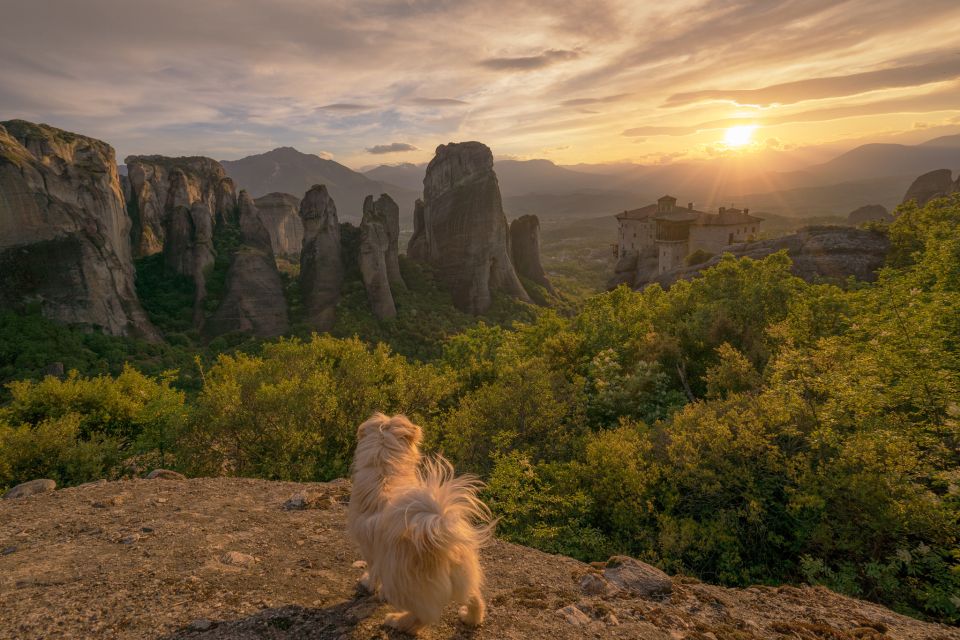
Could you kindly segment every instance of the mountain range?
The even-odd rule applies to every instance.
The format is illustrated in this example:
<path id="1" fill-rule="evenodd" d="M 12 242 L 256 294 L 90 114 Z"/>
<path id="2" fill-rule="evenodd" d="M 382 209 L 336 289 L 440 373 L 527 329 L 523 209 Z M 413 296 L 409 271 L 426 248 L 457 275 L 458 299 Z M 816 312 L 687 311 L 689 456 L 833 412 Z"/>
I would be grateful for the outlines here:
<path id="1" fill-rule="evenodd" d="M 494 162 L 508 218 L 535 213 L 545 222 L 608 214 L 644 204 L 667 192 L 702 209 L 735 204 L 787 217 L 842 216 L 865 203 L 881 204 L 892 210 L 900 201 L 907 187 L 917 175 L 939 168 L 960 169 L 960 135 L 939 137 L 917 145 L 891 144 L 863 144 L 824 162 L 802 166 L 801 155 L 791 156 L 791 152 L 769 148 L 748 156 L 728 156 L 658 165 L 625 163 L 561 165 L 545 159 L 523 160 L 500 158 Z M 361 218 L 363 199 L 368 195 L 389 194 L 400 206 L 402 227 L 411 228 L 414 201 L 421 192 L 426 164 L 406 163 L 376 166 L 361 173 L 333 160 L 283 147 L 261 154 L 221 162 L 228 175 L 256 198 L 271 192 L 286 192 L 299 197 L 315 184 L 325 184 L 336 203 L 341 220 L 356 222 Z"/>

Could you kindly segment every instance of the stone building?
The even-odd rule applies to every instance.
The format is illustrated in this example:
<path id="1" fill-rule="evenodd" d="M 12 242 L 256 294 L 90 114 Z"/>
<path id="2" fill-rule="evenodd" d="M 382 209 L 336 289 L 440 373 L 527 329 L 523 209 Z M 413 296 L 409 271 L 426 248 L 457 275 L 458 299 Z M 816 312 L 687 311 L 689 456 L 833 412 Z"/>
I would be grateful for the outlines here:
<path id="1" fill-rule="evenodd" d="M 728 246 L 754 240 L 758 235 L 762 219 L 749 214 L 749 209 L 741 209 L 721 207 L 716 215 L 694 209 L 691 202 L 685 208 L 676 206 L 676 198 L 665 194 L 655 203 L 641 208 L 622 212 L 616 216 L 619 224 L 617 255 L 619 260 L 637 259 L 642 262 L 656 263 L 656 273 L 663 273 L 684 266 L 689 255 L 698 251 L 712 255 L 720 254 Z"/>

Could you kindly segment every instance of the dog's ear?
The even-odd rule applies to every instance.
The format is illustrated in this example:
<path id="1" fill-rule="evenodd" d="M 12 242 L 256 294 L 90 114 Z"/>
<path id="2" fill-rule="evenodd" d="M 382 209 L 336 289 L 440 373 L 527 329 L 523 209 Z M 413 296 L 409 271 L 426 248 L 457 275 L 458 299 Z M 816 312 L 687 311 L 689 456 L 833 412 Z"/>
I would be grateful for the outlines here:
<path id="1" fill-rule="evenodd" d="M 371 429 L 379 429 L 389 421 L 389 418 L 381 412 L 376 412 L 364 422 L 359 425 L 356 437 L 358 441 Z"/>
<path id="2" fill-rule="evenodd" d="M 410 445 L 419 445 L 423 437 L 421 428 L 403 415 L 397 415 L 390 419 L 388 429 L 397 437 L 405 441 Z"/>

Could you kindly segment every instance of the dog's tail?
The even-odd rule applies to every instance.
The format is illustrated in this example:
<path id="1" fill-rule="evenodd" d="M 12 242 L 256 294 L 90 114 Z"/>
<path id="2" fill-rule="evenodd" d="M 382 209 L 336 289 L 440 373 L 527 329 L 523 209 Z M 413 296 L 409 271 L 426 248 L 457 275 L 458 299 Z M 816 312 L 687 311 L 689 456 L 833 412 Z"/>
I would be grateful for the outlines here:
<path id="1" fill-rule="evenodd" d="M 477 495 L 483 484 L 479 479 L 471 475 L 455 476 L 453 466 L 441 455 L 424 461 L 419 471 L 420 490 L 408 492 L 401 500 L 407 536 L 421 553 L 464 545 L 476 548 L 491 541 L 496 523 L 489 509 Z"/>

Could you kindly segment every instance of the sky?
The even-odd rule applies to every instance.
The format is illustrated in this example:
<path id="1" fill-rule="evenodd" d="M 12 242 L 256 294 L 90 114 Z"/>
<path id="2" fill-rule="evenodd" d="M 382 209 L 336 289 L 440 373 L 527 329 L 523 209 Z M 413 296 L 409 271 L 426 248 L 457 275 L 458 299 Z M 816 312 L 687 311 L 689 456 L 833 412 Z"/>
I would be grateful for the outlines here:
<path id="1" fill-rule="evenodd" d="M 662 163 L 771 150 L 810 156 L 871 141 L 917 142 L 960 131 L 960 2 L 954 0 L 673 0 L 666 2 L 595 0 L 534 1 L 510 0 L 273 0 L 260 2 L 237 0 L 0 0 L 0 120 L 21 117 L 100 138 L 116 146 L 119 159 L 136 152 L 233 159 L 287 145 L 356 167 L 429 160 L 437 144 L 465 140 L 485 141 L 498 157 L 547 158 L 561 164 L 615 162 Z M 747 145 L 733 147 L 727 130 L 750 126 Z"/>

